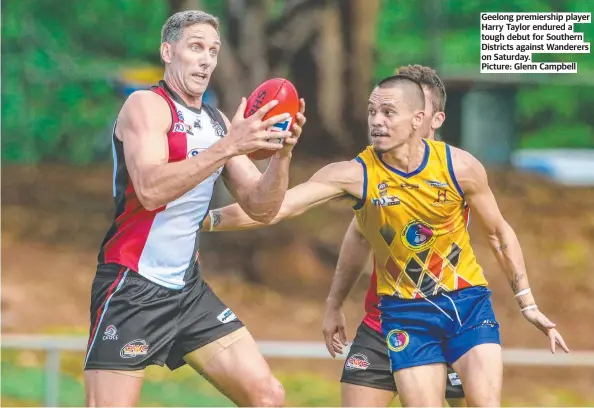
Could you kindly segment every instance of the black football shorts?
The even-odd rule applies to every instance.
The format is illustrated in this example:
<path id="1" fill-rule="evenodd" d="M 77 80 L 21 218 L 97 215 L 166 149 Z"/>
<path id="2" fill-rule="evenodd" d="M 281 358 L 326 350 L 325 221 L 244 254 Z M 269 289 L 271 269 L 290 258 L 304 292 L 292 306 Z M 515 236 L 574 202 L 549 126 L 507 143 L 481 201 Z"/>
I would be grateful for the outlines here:
<path id="1" fill-rule="evenodd" d="M 368 387 L 397 392 L 395 381 L 391 369 L 387 345 L 382 334 L 372 329 L 366 324 L 362 322 L 359 327 L 355 338 L 351 346 L 343 368 L 341 382 Z M 464 398 L 464 393 L 461 382 L 456 372 L 448 365 L 448 373 L 446 383 L 446 398 Z"/>
<path id="2" fill-rule="evenodd" d="M 183 357 L 187 354 L 241 328 L 243 324 L 235 315 L 214 293 L 200 276 L 181 290 L 168 289 L 149 280 L 133 271 L 119 265 L 110 264 L 99 266 L 92 285 L 90 314 L 91 318 L 89 339 L 85 361 L 85 369 L 99 369 L 131 371 L 144 369 L 148 365 L 167 365 L 172 371 L 186 364 Z"/>

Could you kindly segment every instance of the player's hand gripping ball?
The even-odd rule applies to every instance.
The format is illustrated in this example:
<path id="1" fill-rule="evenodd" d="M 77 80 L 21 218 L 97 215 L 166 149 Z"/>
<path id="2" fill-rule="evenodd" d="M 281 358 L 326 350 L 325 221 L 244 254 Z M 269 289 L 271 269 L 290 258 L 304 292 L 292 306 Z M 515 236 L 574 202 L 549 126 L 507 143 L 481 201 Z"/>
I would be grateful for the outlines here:
<path id="1" fill-rule="evenodd" d="M 274 78 L 266 81 L 256 88 L 248 98 L 243 118 L 247 118 L 255 113 L 259 109 L 271 101 L 276 99 L 279 103 L 265 115 L 262 120 L 285 113 L 292 115 L 286 121 L 280 122 L 270 126 L 267 130 L 271 132 L 293 131 L 292 146 L 296 143 L 301 131 L 301 127 L 305 122 L 305 117 L 303 116 L 304 106 L 304 101 L 300 100 L 295 86 L 288 80 L 281 78 Z M 261 160 L 266 159 L 275 154 L 275 150 L 260 149 L 247 155 L 254 160 Z M 284 150 L 288 147 L 289 141 L 286 140 Z M 275 140 L 273 139 L 269 141 L 275 141 L 280 143 L 280 139 Z M 297 130 L 293 125 L 297 124 Z"/>

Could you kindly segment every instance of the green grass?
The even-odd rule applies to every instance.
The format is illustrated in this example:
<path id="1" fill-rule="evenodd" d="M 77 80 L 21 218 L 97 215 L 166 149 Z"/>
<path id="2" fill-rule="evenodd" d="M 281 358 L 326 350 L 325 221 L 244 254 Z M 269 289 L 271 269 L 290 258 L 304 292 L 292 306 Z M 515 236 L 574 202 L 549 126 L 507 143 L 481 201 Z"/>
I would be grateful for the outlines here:
<path id="1" fill-rule="evenodd" d="M 188 379 L 183 381 L 169 381 L 157 382 L 148 380 L 143 387 L 140 404 L 142 406 L 206 406 L 219 407 L 232 406 L 231 402 L 226 398 L 218 393 L 212 386 L 205 381 L 200 379 L 198 381 Z M 11 363 L 3 362 L 2 367 L 2 405 L 6 405 L 6 399 L 21 406 L 38 405 L 43 402 L 44 394 L 44 370 L 37 368 L 19 367 Z M 60 377 L 59 394 L 59 405 L 67 407 L 83 406 L 84 402 L 84 391 L 82 379 L 76 378 L 69 374 L 62 373 Z"/>
<path id="2" fill-rule="evenodd" d="M 226 407 L 234 405 L 205 380 L 187 367 L 171 372 L 167 369 L 153 366 L 147 369 L 139 406 L 197 406 Z M 28 351 L 20 352 L 8 350 L 2 352 L 1 375 L 1 406 L 39 406 L 43 404 L 45 387 L 44 381 L 43 354 Z M 340 384 L 334 380 L 330 380 L 311 371 L 293 372 L 276 372 L 274 373 L 286 389 L 286 406 L 340 406 Z M 84 387 L 82 377 L 82 359 L 80 353 L 64 353 L 62 359 L 62 370 L 59 383 L 59 405 L 66 407 L 82 406 L 84 402 Z M 547 386 L 543 393 L 536 390 L 527 395 L 509 397 L 504 402 L 503 406 L 594 406 L 594 402 L 586 398 L 563 389 L 553 389 Z M 391 406 L 400 406 L 396 400 Z"/>
<path id="3" fill-rule="evenodd" d="M 187 366 L 174 371 L 156 366 L 149 366 L 146 371 L 140 402 L 140 406 L 209 406 L 213 407 L 234 406 L 226 397 L 222 396 L 218 390 Z M 44 374 L 45 353 L 36 351 L 3 349 L 1 364 L 1 392 L 2 402 L 0 406 L 38 406 L 43 403 L 44 393 Z M 287 406 L 340 406 L 340 384 L 311 372 L 291 372 L 274 372 L 285 388 Z M 59 394 L 59 406 L 84 406 L 83 354 L 78 352 L 62 352 L 61 357 L 61 370 Z M 77 335 L 85 332 L 71 327 L 55 327 L 47 330 L 46 334 Z"/>
<path id="4" fill-rule="evenodd" d="M 208 382 L 187 367 L 171 372 L 165 368 L 152 366 L 147 369 L 139 406 L 199 406 L 222 407 L 234 406 L 227 398 L 223 396 Z M 38 406 L 43 403 L 45 386 L 44 381 L 43 354 L 29 351 L 21 352 L 7 350 L 2 353 L 1 374 L 2 381 L 1 388 L 2 406 Z M 338 383 L 309 372 L 292 373 L 274 372 L 286 389 L 287 406 L 340 406 L 340 387 Z M 80 353 L 63 353 L 61 361 L 62 370 L 59 382 L 59 405 L 67 407 L 82 406 L 84 402 L 84 386 L 82 376 L 82 359 Z"/>
<path id="5" fill-rule="evenodd" d="M 3 405 L 6 405 L 4 401 L 5 398 L 15 401 L 21 401 L 24 403 L 19 405 L 23 406 L 27 403 L 39 404 L 43 401 L 44 393 L 44 374 L 43 370 L 36 368 L 19 367 L 11 363 L 3 362 L 1 367 L 2 373 L 2 382 L 1 386 L 2 392 Z M 81 382 L 74 378 L 68 375 L 62 375 L 60 379 L 60 405 L 65 406 L 80 406 L 84 401 L 84 394 Z"/>

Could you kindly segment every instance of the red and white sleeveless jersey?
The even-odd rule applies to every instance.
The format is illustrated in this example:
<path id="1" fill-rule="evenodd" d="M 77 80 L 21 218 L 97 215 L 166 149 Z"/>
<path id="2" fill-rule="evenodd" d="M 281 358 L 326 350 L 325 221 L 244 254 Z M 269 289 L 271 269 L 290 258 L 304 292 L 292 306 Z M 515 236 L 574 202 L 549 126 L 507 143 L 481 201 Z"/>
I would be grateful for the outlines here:
<path id="1" fill-rule="evenodd" d="M 113 192 L 116 209 L 114 221 L 102 243 L 98 259 L 100 266 L 104 264 L 120 264 L 162 286 L 173 289 L 180 289 L 198 273 L 197 263 L 198 259 L 199 231 L 208 212 L 215 183 L 222 171 L 221 167 L 181 197 L 153 211 L 146 210 L 138 199 L 126 167 L 122 141 L 116 138 L 114 125 L 112 144 L 114 164 L 113 183 Z M 226 127 L 221 115 L 215 108 L 203 103 L 201 109 L 190 108 L 161 81 L 158 86 L 150 88 L 167 101 L 171 111 L 172 123 L 167 135 L 169 162 L 176 162 L 188 159 L 199 154 L 223 137 L 226 131 Z"/>

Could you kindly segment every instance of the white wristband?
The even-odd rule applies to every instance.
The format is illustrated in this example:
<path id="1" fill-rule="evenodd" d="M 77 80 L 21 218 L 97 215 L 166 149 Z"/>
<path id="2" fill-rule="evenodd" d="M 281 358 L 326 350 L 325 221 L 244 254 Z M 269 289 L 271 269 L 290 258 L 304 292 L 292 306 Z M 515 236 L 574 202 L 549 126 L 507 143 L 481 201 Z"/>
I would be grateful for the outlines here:
<path id="1" fill-rule="evenodd" d="M 526 310 L 536 309 L 538 308 L 536 304 L 532 304 L 534 305 L 531 305 L 521 309 L 521 312 L 528 311 Z"/>
<path id="2" fill-rule="evenodd" d="M 530 293 L 531 289 L 529 288 L 525 289 L 524 289 L 519 292 L 515 295 L 516 298 L 520 296 L 526 295 L 526 294 Z"/>
<path id="3" fill-rule="evenodd" d="M 209 232 L 212 232 L 214 228 L 214 221 L 212 213 L 213 213 L 213 210 L 209 210 L 209 213 L 208 213 L 210 220 L 210 227 Z"/>

